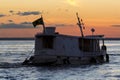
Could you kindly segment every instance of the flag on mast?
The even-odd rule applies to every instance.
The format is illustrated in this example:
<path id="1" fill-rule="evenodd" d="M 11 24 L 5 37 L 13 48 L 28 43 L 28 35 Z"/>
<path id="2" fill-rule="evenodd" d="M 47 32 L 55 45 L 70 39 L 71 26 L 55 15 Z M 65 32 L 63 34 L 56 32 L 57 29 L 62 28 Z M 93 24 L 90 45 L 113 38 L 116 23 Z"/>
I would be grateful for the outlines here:
<path id="1" fill-rule="evenodd" d="M 42 16 L 40 16 L 42 17 L 32 22 L 33 26 L 36 27 L 38 25 L 44 25 L 44 22 Z"/>

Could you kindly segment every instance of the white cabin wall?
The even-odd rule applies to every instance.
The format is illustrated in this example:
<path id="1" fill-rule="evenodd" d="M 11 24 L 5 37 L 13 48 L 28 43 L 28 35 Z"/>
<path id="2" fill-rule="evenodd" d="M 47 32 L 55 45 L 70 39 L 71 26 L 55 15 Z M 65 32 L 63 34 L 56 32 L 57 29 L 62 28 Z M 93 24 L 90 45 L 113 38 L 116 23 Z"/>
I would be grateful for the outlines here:
<path id="1" fill-rule="evenodd" d="M 42 45 L 43 44 L 42 41 L 43 43 L 42 38 L 36 38 L 35 41 L 35 55 L 42 54 L 40 55 L 44 54 L 41 52 L 39 52 L 45 50 L 44 53 L 48 53 L 48 51 L 53 51 L 49 54 L 53 55 L 62 56 L 75 56 L 82 55 L 79 48 L 79 38 L 75 37 L 63 36 L 56 36 L 53 41 L 53 50 L 52 48 L 50 49 L 44 49 Z"/>
<path id="2" fill-rule="evenodd" d="M 42 48 L 42 38 L 35 38 L 35 51 L 43 49 Z"/>
<path id="3" fill-rule="evenodd" d="M 58 54 L 63 55 L 64 53 L 64 47 L 63 38 L 59 37 L 55 37 L 57 38 L 54 38 L 54 48 L 56 52 L 56 54 Z"/>
<path id="4" fill-rule="evenodd" d="M 59 36 L 55 38 L 54 48 L 56 49 L 57 52 L 58 50 L 57 54 L 60 54 L 58 53 L 65 55 L 70 55 L 68 56 L 72 55 L 70 56 L 76 55 L 80 55 L 79 44 L 78 38 L 68 37 L 64 36 L 66 37 L 62 36 Z"/>

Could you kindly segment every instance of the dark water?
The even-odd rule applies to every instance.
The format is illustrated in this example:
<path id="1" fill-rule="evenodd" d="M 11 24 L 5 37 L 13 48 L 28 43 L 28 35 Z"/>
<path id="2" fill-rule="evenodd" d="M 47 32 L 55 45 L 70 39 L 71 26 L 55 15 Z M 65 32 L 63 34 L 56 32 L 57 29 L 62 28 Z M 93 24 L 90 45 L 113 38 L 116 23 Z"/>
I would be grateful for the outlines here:
<path id="1" fill-rule="evenodd" d="M 108 54 L 110 54 L 110 61 L 109 63 L 94 65 L 87 65 L 73 66 L 69 66 L 45 67 L 34 67 L 22 66 L 21 64 L 24 60 L 24 59 L 30 55 L 32 50 L 34 47 L 34 41 L 0 41 L 0 80 L 120 80 L 120 41 L 107 41 L 105 42 L 107 46 L 108 50 Z"/>

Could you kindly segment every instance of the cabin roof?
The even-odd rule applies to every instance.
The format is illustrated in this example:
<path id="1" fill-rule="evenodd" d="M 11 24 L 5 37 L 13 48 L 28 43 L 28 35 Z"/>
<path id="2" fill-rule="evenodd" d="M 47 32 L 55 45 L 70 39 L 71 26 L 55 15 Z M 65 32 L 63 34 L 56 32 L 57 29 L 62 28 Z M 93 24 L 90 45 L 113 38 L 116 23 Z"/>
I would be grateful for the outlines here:
<path id="1" fill-rule="evenodd" d="M 80 36 L 77 36 L 67 35 L 55 33 L 56 34 L 48 34 L 42 33 L 38 33 L 34 36 L 40 37 L 47 36 L 52 36 L 56 37 L 59 36 L 72 38 L 80 38 Z"/>
<path id="2" fill-rule="evenodd" d="M 57 33 L 51 34 L 39 33 L 38 33 L 34 36 L 39 37 L 43 37 L 48 36 L 57 37 L 58 36 L 71 38 L 83 38 L 81 36 L 77 36 L 67 35 Z M 101 40 L 105 38 L 102 37 L 105 35 L 87 35 L 89 36 L 85 36 L 84 39 L 97 39 Z"/>

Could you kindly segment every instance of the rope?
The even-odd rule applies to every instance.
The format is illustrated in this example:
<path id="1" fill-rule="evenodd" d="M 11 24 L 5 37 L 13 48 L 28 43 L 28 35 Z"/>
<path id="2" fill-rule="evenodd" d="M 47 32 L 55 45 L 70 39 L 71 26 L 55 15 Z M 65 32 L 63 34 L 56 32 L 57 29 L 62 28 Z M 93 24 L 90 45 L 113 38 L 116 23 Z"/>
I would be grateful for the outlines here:
<path id="1" fill-rule="evenodd" d="M 28 59 L 32 53 L 34 49 L 34 47 L 31 52 L 29 54 L 26 59 Z"/>

